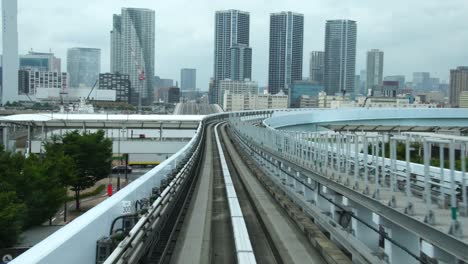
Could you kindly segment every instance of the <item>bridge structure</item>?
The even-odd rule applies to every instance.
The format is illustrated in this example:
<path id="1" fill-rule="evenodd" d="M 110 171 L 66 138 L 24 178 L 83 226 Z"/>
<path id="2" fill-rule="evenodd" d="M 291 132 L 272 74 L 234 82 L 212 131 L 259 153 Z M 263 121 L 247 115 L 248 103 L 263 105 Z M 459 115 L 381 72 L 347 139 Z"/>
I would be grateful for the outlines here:
<path id="1" fill-rule="evenodd" d="M 181 150 L 144 175 L 15 259 L 12 263 L 62 263 L 64 259 L 71 263 L 273 263 L 468 263 L 468 224 L 466 158 L 468 111 L 461 109 L 310 109 L 306 110 L 273 110 L 224 113 L 209 115 L 200 120 L 195 135 Z"/>

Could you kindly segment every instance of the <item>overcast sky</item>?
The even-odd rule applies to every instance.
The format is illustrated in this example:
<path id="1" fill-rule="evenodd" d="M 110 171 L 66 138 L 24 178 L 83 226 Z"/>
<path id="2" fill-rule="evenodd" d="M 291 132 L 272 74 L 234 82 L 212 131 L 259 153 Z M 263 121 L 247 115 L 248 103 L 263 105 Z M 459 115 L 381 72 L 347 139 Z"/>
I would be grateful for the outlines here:
<path id="1" fill-rule="evenodd" d="M 356 72 L 365 69 L 365 52 L 376 47 L 385 52 L 384 75 L 404 74 L 410 82 L 413 71 L 427 71 L 443 80 L 448 80 L 449 69 L 461 65 L 468 65 L 468 0 L 388 0 L 384 1 L 366 0 L 222 0 L 71 0 L 18 0 L 19 51 L 21 55 L 32 49 L 36 51 L 52 51 L 62 58 L 62 69 L 66 70 L 66 49 L 72 47 L 90 47 L 102 49 L 101 72 L 109 71 L 110 32 L 112 25 L 112 14 L 119 13 L 122 7 L 142 7 L 154 9 L 156 13 L 156 61 L 155 74 L 164 78 L 180 79 L 180 68 L 188 67 L 197 69 L 197 86 L 203 90 L 207 89 L 209 79 L 212 75 L 213 69 L 214 16 L 215 10 L 237 9 L 250 12 L 250 44 L 253 50 L 253 79 L 263 85 L 267 85 L 269 24 L 269 14 L 273 12 L 288 11 L 303 13 L 305 17 L 303 76 L 308 76 L 309 51 L 324 49 L 324 27 L 326 19 L 349 19 L 356 20 L 358 24 L 357 53 Z"/>

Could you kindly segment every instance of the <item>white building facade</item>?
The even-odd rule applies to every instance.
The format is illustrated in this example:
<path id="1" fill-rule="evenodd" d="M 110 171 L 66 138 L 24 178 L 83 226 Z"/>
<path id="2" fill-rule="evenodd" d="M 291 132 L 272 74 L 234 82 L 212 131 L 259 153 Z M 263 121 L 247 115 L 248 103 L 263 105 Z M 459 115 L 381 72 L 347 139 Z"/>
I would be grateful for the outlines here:
<path id="1" fill-rule="evenodd" d="M 258 92 L 258 85 L 256 82 L 248 80 L 241 81 L 239 80 L 234 80 L 226 79 L 219 82 L 219 96 L 218 101 L 220 106 L 224 106 L 224 96 L 225 92 L 229 92 L 230 94 L 234 94 L 249 95 L 247 94 L 256 95 Z"/>
<path id="2" fill-rule="evenodd" d="M 8 102 L 13 102 L 18 101 L 18 72 L 19 68 L 18 47 L 17 15 L 17 0 L 4 0 L 2 3 L 2 30 L 3 51 L 2 64 L 2 74 L 3 78 L 1 100 L 2 105 L 4 105 Z"/>
<path id="3" fill-rule="evenodd" d="M 267 94 L 257 95 L 259 94 L 232 94 L 228 91 L 224 93 L 223 103 L 224 101 L 223 108 L 226 111 L 239 111 L 248 110 L 271 109 L 284 109 L 288 107 L 288 96 L 281 92 L 275 95 Z"/>

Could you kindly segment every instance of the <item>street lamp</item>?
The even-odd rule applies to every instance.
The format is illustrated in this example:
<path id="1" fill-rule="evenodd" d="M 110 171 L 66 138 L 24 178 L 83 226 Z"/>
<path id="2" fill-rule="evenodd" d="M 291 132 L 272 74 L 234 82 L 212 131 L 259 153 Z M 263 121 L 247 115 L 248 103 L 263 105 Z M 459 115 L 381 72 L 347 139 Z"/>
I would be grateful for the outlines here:
<path id="1" fill-rule="evenodd" d="M 119 128 L 118 139 L 118 148 L 119 166 L 123 165 L 122 164 L 122 162 L 120 148 L 121 137 L 121 133 L 126 133 L 126 129 L 124 128 L 120 129 Z M 118 172 L 117 185 L 117 190 L 120 190 L 120 174 L 121 172 L 119 168 Z M 127 169 L 126 165 L 125 167 L 125 175 L 127 175 L 126 171 Z"/>

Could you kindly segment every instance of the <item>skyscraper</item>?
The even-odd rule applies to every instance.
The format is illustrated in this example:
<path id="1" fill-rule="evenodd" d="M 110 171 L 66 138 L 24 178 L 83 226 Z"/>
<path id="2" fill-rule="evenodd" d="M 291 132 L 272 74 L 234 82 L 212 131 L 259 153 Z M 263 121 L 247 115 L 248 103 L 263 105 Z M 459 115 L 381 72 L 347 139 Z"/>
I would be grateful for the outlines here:
<path id="1" fill-rule="evenodd" d="M 325 71 L 324 78 L 325 90 L 328 95 L 334 95 L 341 92 L 354 93 L 355 73 L 356 51 L 357 25 L 355 21 L 349 20 L 328 20 L 326 23 L 325 38 Z"/>
<path id="2" fill-rule="evenodd" d="M 122 71 L 122 49 L 121 51 L 122 43 L 122 23 L 121 16 L 114 13 L 113 18 L 113 28 L 110 33 L 111 35 L 111 44 L 110 67 L 110 71 L 113 73 L 121 73 Z"/>
<path id="3" fill-rule="evenodd" d="M 460 99 L 460 94 L 464 91 L 468 91 L 468 66 L 464 66 L 466 67 L 457 67 L 457 69 L 454 69 L 450 70 L 450 75 L 449 98 L 449 102 L 452 108 L 453 107 L 459 107 Z"/>
<path id="4" fill-rule="evenodd" d="M 191 90 L 195 90 L 196 88 L 196 69 L 183 68 L 182 70 L 181 68 L 181 77 L 180 81 L 181 85 L 181 90 L 184 91 Z"/>
<path id="5" fill-rule="evenodd" d="M 372 91 L 371 95 L 380 88 L 382 84 L 383 76 L 384 52 L 377 49 L 373 49 L 367 52 L 367 65 L 366 69 L 367 75 L 366 87 L 367 91 Z"/>
<path id="6" fill-rule="evenodd" d="M 413 85 L 413 89 L 420 90 L 428 90 L 428 89 L 431 85 L 430 77 L 430 73 L 428 72 L 414 72 L 413 75 L 413 79 L 412 81 Z"/>
<path id="7" fill-rule="evenodd" d="M 152 103 L 154 98 L 154 76 L 155 54 L 155 10 L 140 8 L 122 8 L 121 15 L 113 15 L 113 28 L 111 32 L 111 69 L 112 73 L 120 73 L 129 75 L 131 84 L 131 103 L 135 105 L 139 105 L 139 99 L 143 105 L 148 105 Z"/>
<path id="8" fill-rule="evenodd" d="M 319 84 L 323 84 L 324 78 L 324 52 L 322 51 L 312 51 L 310 54 L 310 61 L 309 66 L 310 64 L 309 72 L 310 70 L 309 77 L 311 81 Z"/>
<path id="9" fill-rule="evenodd" d="M 101 50 L 94 48 L 71 48 L 67 50 L 67 71 L 69 75 L 69 87 L 73 88 L 82 87 L 93 87 L 93 86 L 99 78 L 100 66 Z"/>
<path id="10" fill-rule="evenodd" d="M 3 78 L 2 82 L 2 98 L 1 102 L 3 105 L 7 102 L 13 102 L 18 100 L 18 72 L 19 68 L 18 49 L 17 13 L 17 0 L 9 0 L 7 1 L 2 1 L 3 32 L 2 36 L 3 46 L 2 71 Z"/>
<path id="11" fill-rule="evenodd" d="M 210 95 L 211 103 L 218 103 L 219 96 L 219 81 L 225 79 L 238 80 L 251 79 L 251 71 L 252 51 L 249 45 L 250 16 L 248 12 L 236 10 L 228 10 L 224 11 L 217 11 L 215 15 L 215 23 L 214 78 L 212 93 Z"/>
<path id="12" fill-rule="evenodd" d="M 238 44 L 230 48 L 230 54 L 231 52 L 230 59 L 230 80 L 238 80 L 251 79 L 251 75 L 252 53 L 252 49 L 244 44 Z"/>
<path id="13" fill-rule="evenodd" d="M 304 15 L 291 12 L 281 12 L 279 13 L 271 13 L 270 18 L 269 60 L 268 85 L 268 93 L 275 94 L 282 90 L 288 90 L 294 81 L 302 80 L 303 48 Z"/>

